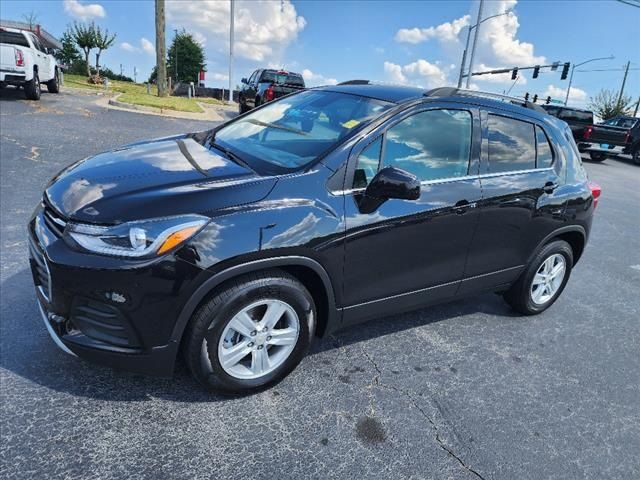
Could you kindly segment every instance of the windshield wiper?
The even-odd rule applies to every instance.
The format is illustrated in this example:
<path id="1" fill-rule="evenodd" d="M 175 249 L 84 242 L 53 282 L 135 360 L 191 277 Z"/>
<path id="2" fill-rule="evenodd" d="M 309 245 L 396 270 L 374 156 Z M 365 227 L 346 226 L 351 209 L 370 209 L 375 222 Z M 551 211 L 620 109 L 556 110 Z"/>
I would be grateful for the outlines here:
<path id="1" fill-rule="evenodd" d="M 237 163 L 253 171 L 255 170 L 244 160 L 236 154 L 230 150 L 215 142 L 212 137 L 210 144 L 213 147 L 222 152 Z"/>
<path id="2" fill-rule="evenodd" d="M 287 131 L 296 134 L 305 136 L 309 136 L 309 133 L 293 128 L 275 124 L 261 121 L 254 119 L 248 119 L 250 118 L 242 120 L 242 122 L 247 122 L 255 124 L 260 126 L 277 129 Z"/>

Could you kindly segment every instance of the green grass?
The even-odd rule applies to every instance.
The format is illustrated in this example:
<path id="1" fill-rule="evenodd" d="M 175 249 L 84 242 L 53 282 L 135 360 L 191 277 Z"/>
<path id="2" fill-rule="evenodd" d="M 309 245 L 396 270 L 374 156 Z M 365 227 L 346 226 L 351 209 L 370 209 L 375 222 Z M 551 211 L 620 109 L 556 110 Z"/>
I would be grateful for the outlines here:
<path id="1" fill-rule="evenodd" d="M 155 86 L 151 86 L 151 94 L 148 94 L 146 85 L 128 82 L 114 81 L 110 81 L 108 91 L 122 93 L 118 100 L 120 102 L 171 110 L 199 113 L 204 112 L 197 102 L 220 105 L 224 103 L 214 98 L 193 98 L 169 96 L 170 97 L 157 97 L 157 90 Z M 64 81 L 65 85 L 75 88 L 80 88 L 95 91 L 105 91 L 104 86 L 99 86 L 88 83 L 86 77 L 79 75 L 64 74 Z"/>

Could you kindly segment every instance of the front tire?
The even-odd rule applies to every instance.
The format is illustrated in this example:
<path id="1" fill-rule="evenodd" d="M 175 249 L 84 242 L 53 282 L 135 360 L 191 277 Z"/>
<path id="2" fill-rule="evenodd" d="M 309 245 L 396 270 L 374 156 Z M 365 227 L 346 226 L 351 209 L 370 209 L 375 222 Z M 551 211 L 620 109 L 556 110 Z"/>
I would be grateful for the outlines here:
<path id="1" fill-rule="evenodd" d="M 46 85 L 47 85 L 48 92 L 53 93 L 59 93 L 60 89 L 59 80 L 59 76 L 58 71 L 59 70 L 55 69 L 54 77 L 50 80 L 48 81 Z"/>
<path id="2" fill-rule="evenodd" d="M 278 269 L 244 276 L 227 283 L 196 311 L 185 334 L 184 355 L 189 368 L 195 378 L 207 389 L 230 394 L 245 394 L 276 384 L 292 371 L 305 355 L 315 332 L 316 311 L 313 299 L 307 290 L 297 279 Z"/>
<path id="3" fill-rule="evenodd" d="M 557 299 L 563 291 L 570 276 L 573 265 L 573 252 L 571 246 L 563 240 L 556 240 L 544 246 L 531 262 L 518 280 L 504 295 L 505 301 L 515 310 L 525 315 L 534 315 L 542 312 L 551 306 Z"/>
<path id="4" fill-rule="evenodd" d="M 32 79 L 24 84 L 25 95 L 27 99 L 32 100 L 39 100 L 41 95 L 41 88 L 39 78 L 37 71 L 34 72 Z"/>

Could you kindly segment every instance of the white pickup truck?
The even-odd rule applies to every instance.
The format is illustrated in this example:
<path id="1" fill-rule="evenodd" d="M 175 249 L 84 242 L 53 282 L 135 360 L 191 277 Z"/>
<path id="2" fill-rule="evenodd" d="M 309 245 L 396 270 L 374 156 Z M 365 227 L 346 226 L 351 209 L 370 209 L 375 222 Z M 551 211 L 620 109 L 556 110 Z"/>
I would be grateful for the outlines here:
<path id="1" fill-rule="evenodd" d="M 49 50 L 43 46 L 37 36 L 31 32 L 12 28 L 0 28 L 0 89 L 8 85 L 22 86 L 28 99 L 39 100 L 41 91 L 41 83 L 46 84 L 48 91 L 52 93 L 59 93 L 59 72 L 56 60 Z"/>

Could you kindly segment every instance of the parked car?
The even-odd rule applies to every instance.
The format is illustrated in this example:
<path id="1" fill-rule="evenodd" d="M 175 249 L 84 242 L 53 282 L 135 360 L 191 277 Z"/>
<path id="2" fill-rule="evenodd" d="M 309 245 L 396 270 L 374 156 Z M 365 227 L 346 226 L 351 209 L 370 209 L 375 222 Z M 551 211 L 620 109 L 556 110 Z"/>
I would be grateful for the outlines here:
<path id="1" fill-rule="evenodd" d="M 179 351 L 197 380 L 207 388 L 227 392 L 247 392 L 274 384 L 295 368 L 314 339 L 367 320 L 487 291 L 499 292 L 516 311 L 526 315 L 541 313 L 558 299 L 585 247 L 601 189 L 589 182 L 569 127 L 534 105 L 489 98 L 480 93 L 447 88 L 431 90 L 388 85 L 352 84 L 311 89 L 264 105 L 209 131 L 139 142 L 80 161 L 63 170 L 48 185 L 28 225 L 32 272 L 43 320 L 54 341 L 67 352 L 98 363 L 149 374 L 171 375 Z"/>
<path id="2" fill-rule="evenodd" d="M 300 74 L 286 71 L 269 69 L 257 69 L 248 79 L 242 78 L 241 82 L 243 84 L 239 93 L 239 112 L 242 114 L 267 102 L 272 101 L 288 94 L 305 89 L 304 79 Z"/>
<path id="3" fill-rule="evenodd" d="M 548 114 L 556 117 L 566 122 L 569 126 L 580 151 L 582 152 L 589 145 L 584 143 L 583 136 L 585 127 L 594 124 L 594 119 L 593 112 L 588 110 L 550 104 L 545 104 L 540 106 L 542 106 Z"/>
<path id="4" fill-rule="evenodd" d="M 640 119 L 635 117 L 623 116 L 618 116 L 597 125 L 590 125 L 585 128 L 583 136 L 584 140 L 593 143 L 587 147 L 592 160 L 597 161 L 602 161 L 611 156 L 616 156 L 621 153 L 631 155 L 635 164 L 640 164 Z"/>
<path id="5" fill-rule="evenodd" d="M 59 73 L 56 60 L 49 50 L 43 46 L 37 36 L 31 32 L 9 28 L 0 28 L 0 87 L 3 88 L 7 85 L 13 85 L 23 87 L 27 98 L 33 100 L 39 100 L 41 91 L 41 83 L 46 84 L 48 91 L 52 93 L 59 93 Z"/>

